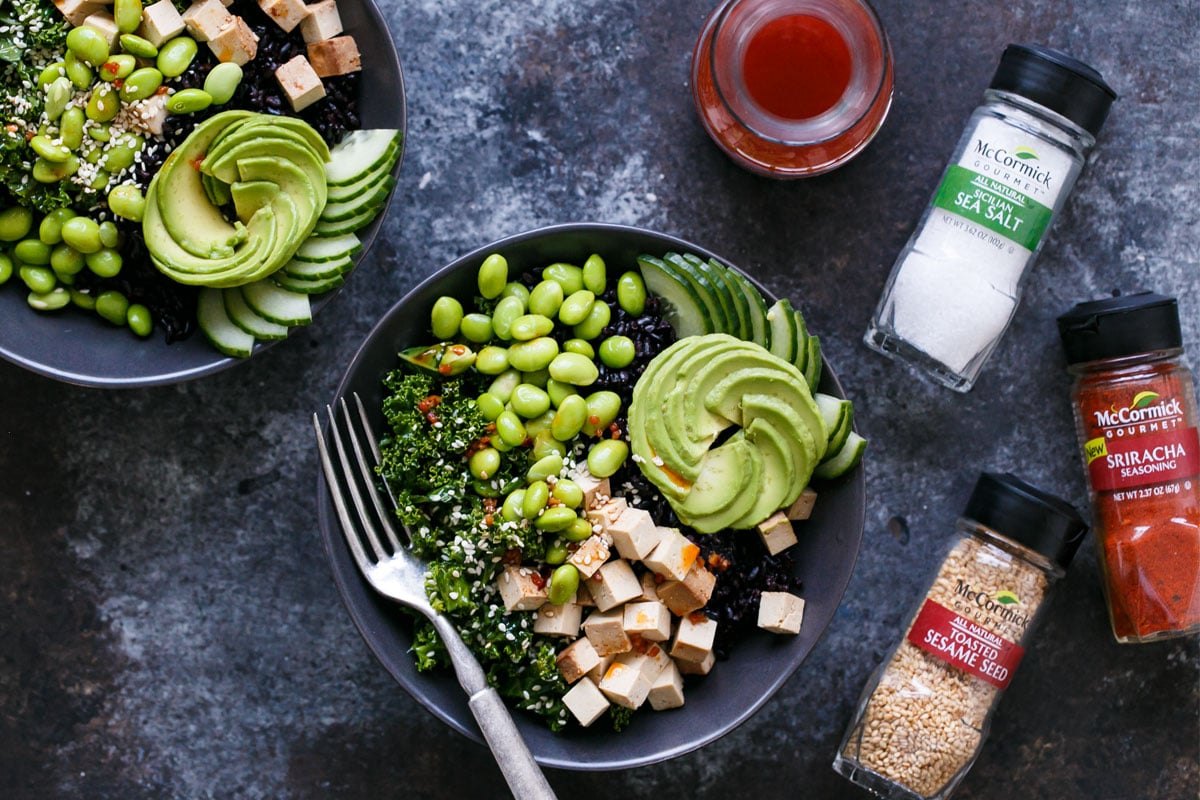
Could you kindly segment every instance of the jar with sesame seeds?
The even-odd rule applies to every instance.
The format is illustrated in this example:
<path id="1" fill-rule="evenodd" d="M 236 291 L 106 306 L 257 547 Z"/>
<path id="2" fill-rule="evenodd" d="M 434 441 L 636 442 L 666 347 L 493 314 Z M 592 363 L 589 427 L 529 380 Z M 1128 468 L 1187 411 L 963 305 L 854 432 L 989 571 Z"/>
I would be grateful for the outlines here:
<path id="1" fill-rule="evenodd" d="M 973 764 L 988 734 L 992 714 L 1014 674 L 1040 617 L 1051 588 L 1064 574 L 1088 529 L 1073 506 L 1008 474 L 983 473 L 976 484 L 946 556 L 908 624 L 906 632 L 868 682 L 833 765 L 835 770 L 855 783 L 888 800 L 942 800 L 950 795 Z"/>

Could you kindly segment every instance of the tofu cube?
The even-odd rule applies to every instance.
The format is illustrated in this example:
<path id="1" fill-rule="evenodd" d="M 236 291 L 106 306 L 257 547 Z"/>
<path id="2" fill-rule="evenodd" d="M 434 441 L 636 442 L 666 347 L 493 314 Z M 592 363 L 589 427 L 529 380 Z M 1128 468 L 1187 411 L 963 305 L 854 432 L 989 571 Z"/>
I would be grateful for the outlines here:
<path id="1" fill-rule="evenodd" d="M 635 666 L 624 663 L 618 657 L 608 668 L 599 685 L 599 689 L 610 702 L 631 709 L 636 709 L 640 707 L 648 695 L 651 683 L 642 670 Z"/>
<path id="2" fill-rule="evenodd" d="M 582 607 L 573 603 L 566 603 L 559 605 L 547 602 L 539 607 L 534 625 L 534 633 L 552 636 L 578 637 L 582 615 Z"/>
<path id="3" fill-rule="evenodd" d="M 790 519 L 782 512 L 777 512 L 758 525 L 757 529 L 766 549 L 770 555 L 775 555 L 796 544 L 797 540 Z"/>
<path id="4" fill-rule="evenodd" d="M 259 7 L 283 30 L 290 33 L 308 16 L 308 8 L 302 0 L 258 0 Z"/>
<path id="5" fill-rule="evenodd" d="M 801 629 L 805 600 L 787 592 L 763 592 L 761 596 L 757 623 L 759 627 L 777 634 L 797 634 Z"/>
<path id="6" fill-rule="evenodd" d="M 517 611 L 536 610 L 548 601 L 544 583 L 534 568 L 511 565 L 505 568 L 498 578 L 498 588 L 507 612 Z"/>
<path id="7" fill-rule="evenodd" d="M 652 682 L 647 699 L 653 709 L 657 711 L 680 707 L 684 706 L 683 683 L 682 675 L 675 663 L 671 661 Z"/>
<path id="8" fill-rule="evenodd" d="M 666 641 L 670 636 L 672 619 L 669 609 L 659 600 L 650 601 L 630 602 L 624 605 L 623 622 L 626 633 L 630 635 L 637 635 L 648 641 Z"/>
<path id="9" fill-rule="evenodd" d="M 609 703 L 605 696 L 590 679 L 585 677 L 563 695 L 564 705 L 568 708 L 583 727 L 587 727 L 607 711 Z"/>
<path id="10" fill-rule="evenodd" d="M 600 657 L 615 655 L 627 652 L 632 648 L 632 644 L 623 627 L 623 613 L 619 610 L 605 611 L 593 611 L 584 622 L 582 626 L 584 634 Z"/>
<path id="11" fill-rule="evenodd" d="M 183 13 L 182 18 L 191 37 L 199 42 L 207 42 L 219 35 L 222 29 L 234 24 L 233 16 L 225 7 L 220 0 L 197 0 Z"/>
<path id="12" fill-rule="evenodd" d="M 797 521 L 809 519 L 818 496 L 816 492 L 810 487 L 806 487 L 801 493 L 797 499 L 788 509 L 784 515 L 790 520 Z"/>
<path id="13" fill-rule="evenodd" d="M 603 564 L 587 581 L 588 588 L 599 611 L 606 611 L 641 596 L 642 590 L 640 582 L 627 561 L 619 558 Z"/>
<path id="14" fill-rule="evenodd" d="M 320 78 L 304 56 L 298 55 L 279 67 L 275 72 L 278 81 L 294 110 L 299 111 L 324 97 L 326 93 Z"/>
<path id="15" fill-rule="evenodd" d="M 257 55 L 257 46 L 258 38 L 240 16 L 233 16 L 233 22 L 220 30 L 208 43 L 210 49 L 221 63 L 232 62 L 243 66 Z M 324 90 L 321 86 L 319 96 L 312 98 L 311 102 L 324 95 Z M 287 63 L 276 71 L 277 78 Z M 304 57 L 298 56 L 288 64 Z M 311 67 L 307 68 L 311 73 Z"/>
<path id="16" fill-rule="evenodd" d="M 573 602 L 585 608 L 595 608 L 595 603 L 587 587 L 586 582 L 581 582 Z"/>
<path id="17" fill-rule="evenodd" d="M 600 663 L 595 667 L 587 672 L 587 677 L 597 684 L 599 684 L 608 668 L 615 659 L 616 655 L 608 655 L 606 656 L 600 656 Z"/>
<path id="18" fill-rule="evenodd" d="M 87 0 L 53 0 L 53 4 L 73 28 L 81 26 L 87 18 L 93 14 L 103 10 L 104 6 L 100 3 Z"/>
<path id="19" fill-rule="evenodd" d="M 300 23 L 301 32 L 305 43 L 311 43 L 330 39 L 343 32 L 343 25 L 339 14 L 336 0 L 324 0 L 308 6 L 308 13 Z"/>
<path id="20" fill-rule="evenodd" d="M 641 575 L 640 580 L 642 588 L 642 594 L 640 598 L 641 601 L 658 601 L 657 588 L 660 580 L 656 574 L 651 572 L 646 572 Z"/>
<path id="21" fill-rule="evenodd" d="M 699 547 L 676 529 L 670 528 L 660 528 L 660 539 L 651 553 L 641 559 L 646 567 L 663 576 L 680 581 L 684 580 L 695 563 L 700 551 Z"/>
<path id="22" fill-rule="evenodd" d="M 561 651 L 556 658 L 556 664 L 565 681 L 569 684 L 573 683 L 581 678 L 601 664 L 601 658 L 597 653 L 590 640 L 585 636 L 581 636 Z"/>
<path id="23" fill-rule="evenodd" d="M 700 662 L 713 652 L 713 647 L 717 625 L 716 621 L 700 613 L 692 613 L 681 618 L 670 653 L 673 658 L 685 661 Z"/>
<path id="24" fill-rule="evenodd" d="M 83 26 L 90 28 L 103 36 L 108 44 L 110 51 L 116 50 L 120 32 L 112 15 L 107 11 L 96 11 L 84 19 Z"/>
<path id="25" fill-rule="evenodd" d="M 599 531 L 607 532 L 609 525 L 620 517 L 629 506 L 623 497 L 614 497 L 587 510 L 585 515 L 595 531 L 599 525 Z"/>
<path id="26" fill-rule="evenodd" d="M 656 526 L 649 512 L 638 508 L 628 507 L 618 517 L 607 525 L 607 531 L 621 557 L 632 560 L 644 560 L 660 541 L 662 529 Z"/>
<path id="27" fill-rule="evenodd" d="M 584 578 L 590 578 L 607 562 L 610 556 L 610 549 L 607 542 L 599 535 L 592 535 L 578 546 L 567 560 L 574 565 Z"/>
<path id="28" fill-rule="evenodd" d="M 143 8 L 142 22 L 137 30 L 137 34 L 159 47 L 165 42 L 183 32 L 186 26 L 182 17 L 176 9 L 171 0 L 161 0 Z"/>
<path id="29" fill-rule="evenodd" d="M 675 663 L 680 672 L 685 675 L 707 675 L 711 670 L 715 663 L 715 655 L 711 652 L 702 661 L 695 661 L 677 660 Z"/>
<path id="30" fill-rule="evenodd" d="M 162 135 L 168 114 L 166 107 L 168 96 L 164 94 L 155 94 L 150 97 L 132 104 L 137 122 L 137 126 L 155 135 Z"/>
<path id="31" fill-rule="evenodd" d="M 583 508 L 588 509 L 593 508 L 611 497 L 610 481 L 606 478 L 598 478 L 592 475 L 585 469 L 579 469 L 572 474 L 571 479 L 583 490 Z"/>
<path id="32" fill-rule="evenodd" d="M 634 638 L 634 648 L 630 652 L 618 655 L 615 660 L 637 668 L 642 671 L 648 681 L 653 681 L 659 674 L 672 660 L 666 650 L 657 644 Z"/>
<path id="33" fill-rule="evenodd" d="M 666 580 L 658 586 L 658 596 L 676 616 L 683 616 L 704 607 L 710 598 L 716 581 L 715 575 L 709 571 L 697 560 L 683 580 Z"/>

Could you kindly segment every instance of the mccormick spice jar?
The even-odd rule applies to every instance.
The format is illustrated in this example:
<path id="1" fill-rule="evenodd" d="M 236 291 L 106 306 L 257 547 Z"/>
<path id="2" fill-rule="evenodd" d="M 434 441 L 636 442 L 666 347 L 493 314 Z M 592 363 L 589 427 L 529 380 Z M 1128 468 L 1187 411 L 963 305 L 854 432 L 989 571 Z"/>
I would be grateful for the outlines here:
<path id="1" fill-rule="evenodd" d="M 1052 585 L 1063 575 L 1088 528 L 1072 506 L 1008 474 L 983 473 L 978 480 L 948 552 L 900 640 L 868 682 L 834 763 L 835 771 L 887 800 L 947 798 L 974 762 L 987 735 L 992 713 L 1018 666 Z"/>
<path id="2" fill-rule="evenodd" d="M 1105 591 L 1113 632 L 1118 642 L 1137 643 L 1200 632 L 1200 440 L 1197 433 L 1197 409 L 1192 376 L 1182 361 L 1182 339 L 1176 299 L 1155 294 L 1143 293 L 1078 304 L 1057 321 L 1071 371 L 1077 376 L 1073 393 L 1074 414 L 1089 483 Z"/>

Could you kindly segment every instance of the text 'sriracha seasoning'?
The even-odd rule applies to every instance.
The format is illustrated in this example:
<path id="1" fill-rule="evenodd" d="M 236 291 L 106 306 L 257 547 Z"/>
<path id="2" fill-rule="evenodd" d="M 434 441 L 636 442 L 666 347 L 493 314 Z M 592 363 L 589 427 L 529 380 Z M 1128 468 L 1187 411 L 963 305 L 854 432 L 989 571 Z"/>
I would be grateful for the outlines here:
<path id="1" fill-rule="evenodd" d="M 1077 375 L 1073 399 L 1078 434 L 1090 488 L 1110 617 L 1116 640 L 1126 643 L 1163 639 L 1200 632 L 1200 440 L 1193 378 L 1184 364 L 1177 300 L 1161 295 L 1142 293 L 1080 304 L 1059 318 L 1060 331 L 1071 370 Z"/>
<path id="2" fill-rule="evenodd" d="M 1087 529 L 1073 507 L 1009 475 L 984 474 L 980 477 L 950 549 L 907 627 L 907 631 L 868 683 L 834 765 L 838 772 L 885 798 L 946 798 L 954 789 L 977 757 L 988 731 L 991 714 L 1015 673 L 1050 587 L 1064 572 Z"/>

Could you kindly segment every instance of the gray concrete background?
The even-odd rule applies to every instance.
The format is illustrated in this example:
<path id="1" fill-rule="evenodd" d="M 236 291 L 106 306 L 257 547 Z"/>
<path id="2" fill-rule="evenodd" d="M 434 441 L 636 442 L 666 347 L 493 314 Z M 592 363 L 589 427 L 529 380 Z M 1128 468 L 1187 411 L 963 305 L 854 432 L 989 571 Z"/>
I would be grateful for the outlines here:
<path id="1" fill-rule="evenodd" d="M 896 52 L 896 104 L 878 139 L 856 161 L 832 175 L 796 183 L 773 183 L 738 170 L 707 140 L 691 110 L 687 77 L 690 49 L 710 2 L 384 0 L 409 87 L 408 151 L 390 217 L 371 257 L 309 329 L 236 369 L 179 386 L 127 391 L 80 390 L 0 362 L 0 798 L 450 798 L 503 796 L 503 783 L 487 752 L 450 731 L 412 702 L 374 661 L 339 604 L 314 526 L 315 457 L 308 415 L 329 399 L 345 365 L 373 322 L 424 275 L 478 244 L 542 224 L 586 220 L 628 223 L 679 235 L 715 250 L 800 304 L 856 405 L 860 429 L 869 437 L 867 525 L 857 571 L 833 625 L 803 667 L 759 714 L 719 742 L 669 763 L 610 774 L 550 773 L 563 798 L 865 798 L 828 767 L 861 686 L 895 637 L 980 469 L 1007 469 L 1086 506 L 1053 317 L 1077 300 L 1145 287 L 1181 295 L 1192 361 L 1200 355 L 1200 168 L 1197 164 L 1200 14 L 1194 2 L 878 0 Z M 889 266 L 923 208 L 953 143 L 1009 41 L 1054 45 L 1094 64 L 1121 94 L 1092 159 L 1043 253 L 1017 319 L 975 390 L 964 397 L 926 384 L 859 344 Z M 1076 560 L 998 715 L 990 742 L 957 796 L 966 800 L 1195 798 L 1200 790 L 1197 642 L 1121 648 L 1110 640 L 1092 546 Z"/>

